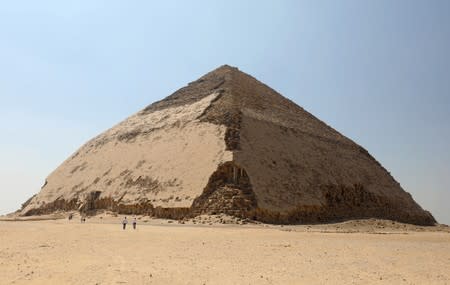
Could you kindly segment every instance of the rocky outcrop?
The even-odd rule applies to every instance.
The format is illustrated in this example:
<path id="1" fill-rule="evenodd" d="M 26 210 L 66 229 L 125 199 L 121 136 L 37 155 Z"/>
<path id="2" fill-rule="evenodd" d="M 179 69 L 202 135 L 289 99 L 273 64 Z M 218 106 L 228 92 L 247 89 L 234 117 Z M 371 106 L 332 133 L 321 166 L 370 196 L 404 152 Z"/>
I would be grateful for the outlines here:
<path id="1" fill-rule="evenodd" d="M 216 214 L 223 213 L 235 216 L 246 217 L 248 212 L 255 209 L 257 206 L 256 198 L 251 186 L 249 178 L 245 170 L 232 162 L 226 162 L 220 166 L 212 175 L 209 180 L 207 185 L 200 196 L 195 199 L 191 207 L 192 213 L 194 215 L 207 214 Z"/>

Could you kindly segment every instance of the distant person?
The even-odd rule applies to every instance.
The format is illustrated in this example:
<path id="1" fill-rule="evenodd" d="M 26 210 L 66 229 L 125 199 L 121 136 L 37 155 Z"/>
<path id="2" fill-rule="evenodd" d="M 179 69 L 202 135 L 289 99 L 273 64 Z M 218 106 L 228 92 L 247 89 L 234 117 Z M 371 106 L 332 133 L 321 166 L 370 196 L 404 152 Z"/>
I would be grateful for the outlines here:
<path id="1" fill-rule="evenodd" d="M 68 218 L 70 222 L 71 219 L 72 221 L 73 216 L 72 212 L 71 215 L 70 213 Z"/>
<path id="2" fill-rule="evenodd" d="M 134 217 L 133 222 L 133 228 L 135 231 L 137 224 L 137 222 L 136 217 Z"/>
<path id="3" fill-rule="evenodd" d="M 126 226 L 128 223 L 127 217 L 126 216 L 122 222 L 123 228 L 124 231 L 126 228 Z"/>

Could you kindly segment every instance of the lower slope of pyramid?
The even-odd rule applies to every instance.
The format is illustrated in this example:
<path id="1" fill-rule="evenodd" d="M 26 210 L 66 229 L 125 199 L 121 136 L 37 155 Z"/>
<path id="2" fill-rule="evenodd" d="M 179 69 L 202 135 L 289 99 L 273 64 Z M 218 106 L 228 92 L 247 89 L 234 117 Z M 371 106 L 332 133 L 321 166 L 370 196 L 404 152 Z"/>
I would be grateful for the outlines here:
<path id="1" fill-rule="evenodd" d="M 111 206 L 111 203 L 124 205 L 149 204 L 153 207 L 174 208 L 183 208 L 190 207 L 194 199 L 200 195 L 210 176 L 221 163 L 232 160 L 232 153 L 225 150 L 224 134 L 226 130 L 224 126 L 201 122 L 197 119 L 218 94 L 213 94 L 189 106 L 170 108 L 144 115 L 135 115 L 87 143 L 53 172 L 48 178 L 40 193 L 25 206 L 22 212 L 26 215 L 48 213 L 63 207 L 71 210 L 89 208 L 89 199 L 93 194 L 95 199 Z"/>
<path id="2" fill-rule="evenodd" d="M 311 223 L 360 218 L 375 218 L 388 219 L 417 224 L 426 225 L 434 224 L 435 220 L 412 199 L 411 195 L 404 191 L 388 172 L 363 149 L 354 143 L 342 142 L 320 138 L 307 133 L 243 115 L 240 137 L 241 150 L 234 153 L 234 162 L 245 170 L 249 177 L 257 200 L 257 207 L 261 210 L 256 213 L 256 219 L 268 222 L 283 222 L 290 223 L 313 222 Z"/>

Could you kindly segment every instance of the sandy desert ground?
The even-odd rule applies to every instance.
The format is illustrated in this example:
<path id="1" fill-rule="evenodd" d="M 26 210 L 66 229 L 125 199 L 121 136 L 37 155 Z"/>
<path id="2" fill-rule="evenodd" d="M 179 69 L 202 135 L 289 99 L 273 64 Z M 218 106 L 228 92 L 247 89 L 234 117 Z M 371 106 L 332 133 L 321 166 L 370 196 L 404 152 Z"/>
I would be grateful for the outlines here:
<path id="1" fill-rule="evenodd" d="M 14 221 L 0 221 L 0 284 L 450 284 L 450 235 L 448 227 L 423 228 L 383 221 L 357 221 L 337 224 L 310 226 L 278 226 L 259 224 L 236 225 L 214 223 L 206 218 L 181 224 L 175 221 L 140 218 L 137 230 L 129 229 L 122 231 L 119 217 L 96 217 L 82 224 L 78 220 Z"/>

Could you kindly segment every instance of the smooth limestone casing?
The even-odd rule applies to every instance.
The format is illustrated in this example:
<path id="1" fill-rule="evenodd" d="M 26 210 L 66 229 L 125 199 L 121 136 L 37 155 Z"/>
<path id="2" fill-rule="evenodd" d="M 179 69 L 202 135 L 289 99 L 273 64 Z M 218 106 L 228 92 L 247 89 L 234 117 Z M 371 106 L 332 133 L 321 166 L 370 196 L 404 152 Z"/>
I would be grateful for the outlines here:
<path id="1" fill-rule="evenodd" d="M 39 193 L 22 212 L 39 207 L 45 203 L 50 203 L 59 198 L 70 200 L 93 191 L 102 191 L 101 197 L 111 197 L 124 203 L 134 203 L 144 198 L 149 200 L 154 206 L 169 207 L 189 207 L 195 197 L 199 196 L 207 183 L 209 177 L 221 163 L 232 160 L 232 153 L 225 150 L 224 134 L 226 127 L 197 120 L 218 94 L 212 94 L 190 105 L 164 109 L 143 115 L 139 113 L 131 117 L 87 143 L 48 176 L 46 184 Z M 148 183 L 142 187 L 133 184 L 139 177 Z"/>

